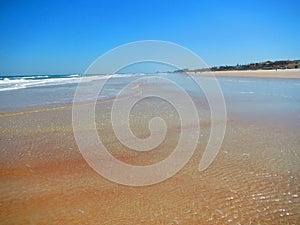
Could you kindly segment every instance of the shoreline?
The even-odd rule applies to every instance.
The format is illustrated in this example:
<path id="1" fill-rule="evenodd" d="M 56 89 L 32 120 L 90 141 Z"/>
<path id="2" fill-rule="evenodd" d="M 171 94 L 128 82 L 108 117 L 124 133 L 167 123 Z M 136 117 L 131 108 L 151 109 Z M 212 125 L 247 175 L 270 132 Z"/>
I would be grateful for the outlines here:
<path id="1" fill-rule="evenodd" d="M 270 78 L 291 79 L 300 79 L 300 69 L 288 69 L 282 70 L 284 69 L 278 69 L 277 71 L 275 70 L 249 70 L 237 71 L 239 70 L 231 71 L 217 71 L 197 72 L 185 72 L 184 74 L 192 75 L 197 76 L 206 76 L 227 77 L 236 77 L 257 78 Z"/>
<path id="2" fill-rule="evenodd" d="M 208 169 L 198 173 L 199 164 L 211 133 L 209 106 L 199 93 L 199 99 L 194 102 L 201 116 L 201 128 L 198 142 L 194 153 L 189 161 L 177 174 L 165 181 L 151 186 L 135 188 L 121 185 L 111 182 L 95 172 L 83 158 L 74 137 L 72 121 L 72 105 L 59 106 L 48 109 L 40 109 L 4 115 L 0 119 L 2 125 L 0 148 L 0 183 L 1 195 L 0 220 L 7 224 L 17 224 L 32 223 L 47 224 L 53 218 L 61 224 L 95 224 L 99 220 L 106 224 L 200 224 L 224 224 L 233 217 L 236 223 L 248 224 L 252 222 L 257 224 L 272 221 L 279 223 L 295 223 L 300 219 L 297 213 L 300 206 L 299 195 L 300 169 L 298 165 L 299 157 L 296 153 L 300 145 L 299 130 L 283 129 L 276 121 L 283 121 L 283 125 L 288 125 L 288 119 L 296 124 L 297 118 L 287 109 L 276 115 L 276 107 L 271 111 L 266 105 L 268 101 L 258 98 L 259 102 L 253 102 L 255 96 L 237 94 L 235 99 L 228 96 L 226 103 L 229 107 L 227 127 L 222 147 L 214 161 Z M 149 134 L 148 123 L 152 117 L 158 115 L 165 121 L 168 131 L 165 140 L 153 151 L 145 152 L 133 151 L 122 144 L 118 139 L 111 124 L 111 111 L 112 103 L 108 98 L 106 102 L 99 102 L 95 107 L 95 123 L 99 136 L 110 153 L 119 160 L 131 165 L 146 166 L 159 162 L 169 156 L 177 145 L 180 132 L 180 117 L 171 105 L 167 105 L 159 99 L 155 98 L 149 102 L 139 102 L 131 114 L 130 123 L 133 133 L 138 137 L 145 137 Z M 288 83 L 275 94 L 284 95 L 291 93 L 293 97 L 298 96 L 298 87 L 290 86 L 288 81 L 283 83 Z M 295 110 L 296 98 L 292 98 L 293 103 L 284 98 L 275 97 L 272 103 L 276 105 L 284 101 L 285 107 L 292 103 Z M 73 89 L 65 89 L 60 86 L 55 92 L 54 98 L 73 93 Z M 228 88 L 239 87 L 245 83 L 247 88 L 260 88 L 251 82 L 232 82 Z M 20 93 L 29 97 L 39 94 L 34 88 L 29 91 Z M 192 135 L 195 123 L 183 128 Z M 267 116 L 271 118 L 270 123 L 266 119 L 265 110 L 269 110 Z M 54 91 L 47 92 L 48 88 L 44 88 L 43 94 L 50 94 Z M 38 103 L 45 99 L 36 98 L 34 102 Z M 8 92 L 3 98 L 12 94 Z M 133 94 L 140 93 L 136 89 Z M 15 99 L 22 95 L 14 95 Z M 178 205 L 175 211 L 173 205 Z M 254 81 L 259 85 L 260 81 Z M 134 99 L 137 95 L 131 95 Z"/>

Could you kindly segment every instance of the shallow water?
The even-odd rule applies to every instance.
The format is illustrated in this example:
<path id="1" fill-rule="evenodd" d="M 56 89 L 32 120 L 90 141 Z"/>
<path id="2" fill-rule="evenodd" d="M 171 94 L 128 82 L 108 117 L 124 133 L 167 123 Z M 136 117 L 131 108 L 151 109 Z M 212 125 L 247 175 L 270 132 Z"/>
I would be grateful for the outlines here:
<path id="1" fill-rule="evenodd" d="M 7 224 L 137 224 L 298 224 L 300 220 L 300 170 L 299 103 L 300 93 L 298 80 L 231 78 L 219 78 L 226 102 L 228 114 L 227 129 L 222 147 L 216 159 L 206 171 L 198 172 L 198 166 L 210 133 L 210 118 L 209 107 L 201 91 L 188 80 L 179 75 L 174 80 L 186 85 L 189 92 L 195 101 L 201 118 L 199 143 L 193 156 L 186 166 L 176 175 L 161 183 L 145 187 L 129 187 L 110 182 L 93 171 L 82 157 L 77 147 L 73 134 L 71 112 L 75 85 L 71 84 L 47 87 L 38 87 L 0 92 L 1 97 L 0 172 L 0 222 Z M 98 103 L 96 107 L 96 122 L 99 134 L 109 150 L 116 158 L 133 165 L 148 165 L 159 161 L 167 157 L 177 143 L 180 118 L 172 106 L 158 99 L 153 98 L 135 105 L 130 118 L 132 130 L 137 137 L 145 137 L 149 136 L 148 121 L 155 116 L 160 116 L 165 120 L 169 130 L 163 143 L 153 151 L 147 152 L 131 151 L 120 143 L 115 136 L 110 121 L 110 110 L 112 102 Z M 101 100 L 112 97 L 128 80 L 114 80 L 106 91 L 107 95 L 98 99 Z M 133 95 L 139 92 L 137 88 L 129 91 Z M 165 91 L 172 91 L 168 86 L 164 86 Z M 25 111 L 19 115 L 10 112 Z M 44 109 L 50 106 L 56 106 L 48 110 Z"/>
<path id="2" fill-rule="evenodd" d="M 217 79 L 221 87 L 226 103 L 228 114 L 236 119 L 238 118 L 256 123 L 264 123 L 282 128 L 286 127 L 298 131 L 300 128 L 300 79 L 274 79 L 226 77 L 218 77 Z M 74 98 L 74 94 L 80 78 L 76 78 L 73 83 L 69 80 L 60 83 L 60 85 L 54 85 L 52 81 L 47 85 L 31 87 L 16 90 L 4 91 L 0 91 L 0 113 L 4 113 L 37 109 L 42 108 L 59 106 L 73 103 Z M 99 96 L 99 100 L 102 100 L 114 97 L 125 85 L 139 78 L 144 78 L 151 75 L 143 75 L 134 74 L 130 75 L 118 75 L 110 79 Z M 154 76 L 158 76 L 170 79 L 182 87 L 198 100 L 204 102 L 205 100 L 204 94 L 190 77 L 179 74 L 154 74 Z M 104 76 L 96 76 L 86 80 L 86 87 L 91 90 L 98 89 L 99 84 L 103 83 Z M 212 78 L 206 77 L 192 76 L 201 83 Z M 85 102 L 90 100 L 89 92 L 87 92 Z M 149 78 L 149 82 L 155 83 L 157 80 Z"/>

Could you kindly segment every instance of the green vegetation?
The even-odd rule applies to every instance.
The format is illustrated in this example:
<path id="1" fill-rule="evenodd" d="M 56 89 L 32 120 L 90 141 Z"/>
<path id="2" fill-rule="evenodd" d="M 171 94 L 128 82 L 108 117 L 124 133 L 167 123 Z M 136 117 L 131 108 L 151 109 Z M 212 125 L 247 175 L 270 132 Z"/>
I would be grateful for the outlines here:
<path id="1" fill-rule="evenodd" d="M 215 71 L 224 71 L 243 70 L 270 70 L 285 69 L 289 69 L 300 68 L 300 60 L 279 60 L 281 61 L 277 61 L 271 62 L 273 61 L 268 61 L 243 65 L 229 66 L 228 65 L 224 66 L 205 68 L 192 70 L 186 69 L 179 70 L 173 71 L 176 72 L 196 72 Z"/>

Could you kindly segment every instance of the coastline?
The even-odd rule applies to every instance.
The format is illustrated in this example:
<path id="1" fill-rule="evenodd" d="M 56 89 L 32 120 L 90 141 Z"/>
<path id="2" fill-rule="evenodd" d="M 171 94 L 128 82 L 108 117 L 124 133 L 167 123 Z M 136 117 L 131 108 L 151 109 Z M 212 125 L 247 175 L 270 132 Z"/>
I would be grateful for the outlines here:
<path id="1" fill-rule="evenodd" d="M 111 182 L 95 172 L 87 163 L 82 156 L 74 138 L 72 120 L 72 99 L 75 87 L 68 85 L 46 86 L 1 92 L 0 97 L 6 100 L 4 107 L 12 107 L 12 112 L 6 112 L 0 115 L 1 126 L 0 159 L 0 221 L 6 224 L 50 224 L 97 224 L 99 220 L 103 224 L 200 224 L 221 224 L 236 223 L 247 224 L 252 223 L 259 224 L 274 221 L 279 224 L 296 223 L 299 219 L 300 195 L 299 191 L 300 173 L 298 149 L 300 145 L 298 112 L 300 112 L 299 99 L 299 80 L 272 81 L 256 80 L 252 82 L 242 82 L 230 81 L 239 79 L 229 79 L 222 83 L 228 111 L 228 122 L 223 144 L 215 160 L 207 170 L 199 173 L 198 168 L 211 131 L 209 106 L 201 93 L 195 95 L 195 104 L 201 116 L 201 128 L 198 144 L 192 157 L 183 169 L 166 181 L 150 186 L 136 188 L 121 185 Z M 95 107 L 95 121 L 99 136 L 111 154 L 119 160 L 128 164 L 140 166 L 154 164 L 166 158 L 176 146 L 179 135 L 180 117 L 173 107 L 156 98 L 138 103 L 130 114 L 130 123 L 133 133 L 140 137 L 148 136 L 148 121 L 158 114 L 166 123 L 168 131 L 164 142 L 153 151 L 145 152 L 132 151 L 122 144 L 117 138 L 111 124 L 111 109 L 113 102 L 108 97 L 98 102 Z M 193 132 L 193 127 L 198 125 L 192 124 L 184 128 L 189 132 Z M 18 100 L 23 104 L 12 105 L 13 100 Z M 130 91 L 137 94 L 141 93 L 138 88 Z M 298 129 L 294 130 L 290 127 L 291 122 Z M 60 104 L 54 101 L 62 98 Z M 181 74 L 173 75 L 184 78 Z M 134 99 L 138 95 L 131 95 Z"/>
<path id="2" fill-rule="evenodd" d="M 219 77 L 236 77 L 257 78 L 270 78 L 291 79 L 300 79 L 300 69 L 288 69 L 282 70 L 284 69 L 278 69 L 277 71 L 275 70 L 247 70 L 237 71 L 239 70 L 231 71 L 218 71 L 198 72 L 185 72 L 185 74 L 199 76 L 214 76 L 212 75 Z"/>

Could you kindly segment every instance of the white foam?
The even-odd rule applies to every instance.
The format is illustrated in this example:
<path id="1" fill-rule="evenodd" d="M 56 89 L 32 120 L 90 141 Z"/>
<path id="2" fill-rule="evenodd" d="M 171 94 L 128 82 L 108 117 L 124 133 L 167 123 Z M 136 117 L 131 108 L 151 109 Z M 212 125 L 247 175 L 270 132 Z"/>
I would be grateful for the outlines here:
<path id="1" fill-rule="evenodd" d="M 247 92 L 246 91 L 242 92 L 239 93 L 243 94 L 255 94 L 255 92 L 250 92 L 252 91 Z"/>
<path id="2" fill-rule="evenodd" d="M 81 77 L 77 74 L 72 74 L 74 75 L 67 75 L 67 77 L 57 78 L 49 78 L 49 76 L 42 75 L 40 76 L 33 76 L 21 77 L 16 79 L 5 78 L 2 80 L 0 80 L 0 91 L 5 91 L 21 89 L 33 87 L 37 87 L 55 85 L 71 84 L 73 83 L 75 84 L 81 82 L 91 82 L 96 80 L 100 80 L 112 78 L 122 78 L 136 76 L 138 75 L 134 74 L 122 74 L 100 75 Z M 37 79 L 37 78 L 41 78 L 42 79 Z"/>

